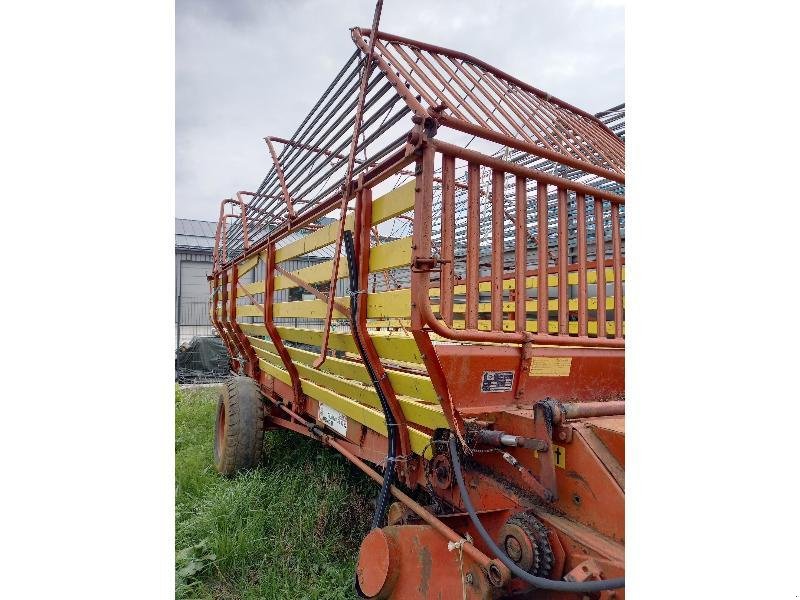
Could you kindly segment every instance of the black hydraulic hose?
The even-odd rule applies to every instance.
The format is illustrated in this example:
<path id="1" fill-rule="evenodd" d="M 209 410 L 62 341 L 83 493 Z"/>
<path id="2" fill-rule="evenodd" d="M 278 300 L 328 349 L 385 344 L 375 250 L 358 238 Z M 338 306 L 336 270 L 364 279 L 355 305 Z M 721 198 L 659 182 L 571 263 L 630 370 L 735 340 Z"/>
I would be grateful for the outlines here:
<path id="1" fill-rule="evenodd" d="M 356 325 L 360 293 L 358 289 L 358 267 L 355 255 L 353 236 L 351 231 L 347 230 L 344 233 L 344 243 L 348 266 L 348 272 L 350 287 L 351 332 L 380 401 L 383 411 L 387 426 L 388 440 L 388 452 L 383 481 L 376 505 L 372 523 L 372 529 L 379 527 L 384 519 L 390 494 L 390 489 L 394 475 L 398 441 L 397 436 L 397 423 L 381 387 L 368 359 Z M 336 290 L 329 290 L 332 295 Z"/>
<path id="2" fill-rule="evenodd" d="M 514 575 L 537 588 L 563 592 L 578 593 L 589 593 L 596 592 L 624 587 L 624 577 L 605 580 L 581 582 L 569 582 L 549 579 L 532 575 L 525 571 L 510 559 L 497 545 L 488 533 L 479 519 L 470 498 L 464 481 L 455 438 L 452 435 L 449 439 L 449 449 L 454 471 L 463 502 L 471 520 L 484 542 L 502 563 L 507 566 Z"/>

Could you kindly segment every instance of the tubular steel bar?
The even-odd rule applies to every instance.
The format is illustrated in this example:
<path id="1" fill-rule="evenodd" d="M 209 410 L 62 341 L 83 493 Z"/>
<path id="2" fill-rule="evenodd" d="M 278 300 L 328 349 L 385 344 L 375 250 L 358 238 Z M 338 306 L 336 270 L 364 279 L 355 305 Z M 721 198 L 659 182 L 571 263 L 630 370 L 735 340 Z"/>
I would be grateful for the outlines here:
<path id="1" fill-rule="evenodd" d="M 377 38 L 389 42 L 394 42 L 425 50 L 437 54 L 443 54 L 477 66 L 511 83 L 544 99 L 594 122 L 611 133 L 603 122 L 595 116 L 557 98 L 523 81 L 518 79 L 487 63 L 468 54 L 404 37 L 385 32 L 377 31 Z M 372 34 L 369 28 L 361 28 L 360 33 L 365 36 Z"/>
<path id="2" fill-rule="evenodd" d="M 618 205 L 611 204 L 611 217 L 613 260 L 614 288 L 614 311 L 615 333 L 614 337 L 619 338 L 623 337 L 623 315 L 622 268 L 620 220 L 619 209 Z"/>
<path id="3" fill-rule="evenodd" d="M 527 296 L 526 276 L 527 264 L 527 242 L 528 238 L 527 225 L 527 192 L 525 177 L 517 176 L 515 180 L 516 211 L 515 224 L 515 259 L 516 263 L 515 274 L 515 325 L 517 332 L 526 332 L 527 310 L 526 306 Z"/>
<path id="4" fill-rule="evenodd" d="M 473 329 L 477 327 L 478 315 L 478 297 L 479 293 L 478 282 L 479 241 L 480 233 L 480 165 L 475 163 L 468 163 L 468 201 L 467 242 L 466 289 L 466 329 Z M 452 154 L 447 156 L 452 158 Z"/>
<path id="5" fill-rule="evenodd" d="M 264 138 L 267 145 L 274 164 L 275 169 L 279 179 L 283 195 L 284 200 L 286 204 L 288 216 L 290 220 L 295 218 L 296 215 L 293 207 L 292 200 L 285 181 L 284 173 L 279 160 L 272 143 L 272 138 L 267 137 Z"/>
<path id="6" fill-rule="evenodd" d="M 237 292 L 239 280 L 238 273 L 238 265 L 234 264 L 232 267 L 232 275 L 229 294 L 231 304 L 230 307 L 230 323 L 247 363 L 246 370 L 246 375 L 254 379 L 258 380 L 259 376 L 259 364 L 252 346 L 250 345 L 236 319 L 237 303 Z"/>
<path id="7" fill-rule="evenodd" d="M 553 424 L 559 424 L 567 420 L 573 419 L 588 418 L 606 416 L 620 416 L 625 414 L 625 401 L 606 401 L 604 402 L 590 402 L 564 403 L 556 406 L 556 410 L 553 411 Z"/>
<path id="8" fill-rule="evenodd" d="M 269 337 L 276 349 L 290 377 L 291 385 L 294 397 L 294 404 L 300 410 L 305 404 L 305 399 L 302 390 L 302 386 L 297 369 L 284 345 L 279 333 L 274 323 L 274 300 L 275 284 L 274 271 L 276 267 L 275 252 L 275 246 L 273 242 L 267 246 L 263 254 L 265 265 L 264 318 L 264 324 Z"/>
<path id="9" fill-rule="evenodd" d="M 549 311 L 548 262 L 548 221 L 547 198 L 547 184 L 541 181 L 537 181 L 537 201 L 538 235 L 537 243 L 538 249 L 538 264 L 537 301 L 537 334 L 549 334 Z"/>
<path id="10" fill-rule="evenodd" d="M 523 167 L 515 163 L 506 161 L 436 139 L 428 141 L 439 153 L 472 162 L 495 169 L 504 170 L 515 175 L 519 175 L 569 190 L 580 192 L 598 199 L 606 200 L 613 203 L 624 204 L 626 200 L 623 196 L 584 184 L 537 170 Z"/>
<path id="11" fill-rule="evenodd" d="M 567 194 L 566 190 L 562 188 L 558 188 L 557 196 L 558 198 L 558 230 L 558 335 L 568 335 L 568 293 L 567 280 L 568 276 L 567 253 L 567 244 L 569 217 L 567 210 Z"/>
<path id="12" fill-rule="evenodd" d="M 579 337 L 586 337 L 588 334 L 588 317 L 587 298 L 588 294 L 587 279 L 587 247 L 586 206 L 585 195 L 581 193 L 576 193 L 577 215 L 577 225 L 576 225 L 578 241 L 577 247 L 578 253 L 578 321 Z M 595 263 L 602 266 L 602 263 Z"/>
<path id="13" fill-rule="evenodd" d="M 411 333 L 417 345 L 431 381 L 451 430 L 464 442 L 462 433 L 465 429 L 463 419 L 456 410 L 454 401 L 450 393 L 447 379 L 429 334 L 423 327 L 431 322 L 438 323 L 431 310 L 429 293 L 430 281 L 430 267 L 416 268 L 419 263 L 430 265 L 431 245 L 430 227 L 432 212 L 433 193 L 434 149 L 429 145 L 425 145 L 417 154 L 416 178 L 414 212 L 414 224 L 412 238 L 411 299 Z M 477 295 L 477 282 L 473 292 Z M 425 228 L 421 223 L 428 223 Z"/>
<path id="14" fill-rule="evenodd" d="M 607 337 L 606 318 L 606 286 L 605 269 L 600 268 L 596 269 L 597 283 L 597 333 L 598 337 Z M 605 261 L 605 233 L 603 223 L 603 204 L 602 200 L 596 199 L 594 205 L 595 242 L 596 246 L 596 259 L 599 264 Z"/>
<path id="15" fill-rule="evenodd" d="M 503 295 L 504 221 L 504 186 L 505 174 L 501 171 L 494 171 L 492 178 L 492 241 L 493 247 L 491 273 L 491 320 L 492 328 L 496 330 L 502 330 L 503 314 Z"/>
<path id="16" fill-rule="evenodd" d="M 439 312 L 443 320 L 448 326 L 452 326 L 453 316 L 453 280 L 454 272 L 453 268 L 454 252 L 455 212 L 455 159 L 451 157 L 444 157 L 442 164 L 442 223 L 441 254 L 440 295 L 440 307 Z"/>
<path id="17" fill-rule="evenodd" d="M 340 208 L 340 219 L 337 238 L 335 245 L 329 299 L 327 305 L 323 337 L 319 356 L 314 363 L 314 368 L 319 369 L 326 359 L 334 301 L 335 292 L 338 276 L 342 239 L 348 202 L 351 195 L 351 182 L 359 135 L 361 130 L 364 106 L 372 65 L 375 41 L 375 35 L 371 35 L 364 62 L 363 73 L 360 88 L 357 107 L 354 119 L 354 128 L 350 148 L 346 173 L 342 185 L 342 200 Z M 373 18 L 373 29 L 377 31 L 382 8 L 383 0 L 377 1 Z"/>
<path id="18" fill-rule="evenodd" d="M 440 114 L 436 114 L 435 118 L 440 124 L 463 132 L 468 134 L 477 136 L 538 156 L 582 170 L 619 183 L 625 183 L 624 176 L 614 172 L 571 157 L 538 145 L 525 142 L 506 134 L 501 133 L 455 118 Z"/>

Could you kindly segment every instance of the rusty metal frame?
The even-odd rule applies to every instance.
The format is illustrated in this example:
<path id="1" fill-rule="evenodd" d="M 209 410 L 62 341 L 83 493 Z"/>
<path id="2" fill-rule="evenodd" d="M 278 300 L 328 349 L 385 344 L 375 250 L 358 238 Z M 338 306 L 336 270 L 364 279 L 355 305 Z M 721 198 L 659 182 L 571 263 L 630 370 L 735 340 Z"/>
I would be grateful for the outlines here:
<path id="1" fill-rule="evenodd" d="M 305 398 L 302 390 L 302 386 L 297 369 L 287 351 L 274 322 L 274 295 L 275 291 L 274 278 L 274 271 L 276 266 L 275 255 L 275 243 L 269 245 L 263 254 L 265 261 L 264 324 L 268 334 L 290 376 L 294 405 L 297 410 L 302 412 L 305 405 Z"/>
<path id="2" fill-rule="evenodd" d="M 468 233 L 467 262 L 467 309 L 465 329 L 457 330 L 444 324 L 434 315 L 428 293 L 414 293 L 415 285 L 418 292 L 430 288 L 430 268 L 420 271 L 420 279 L 412 279 L 412 293 L 422 321 L 413 327 L 428 327 L 437 334 L 447 339 L 465 342 L 524 343 L 529 341 L 558 345 L 574 345 L 615 347 L 624 348 L 624 338 L 606 338 L 604 311 L 598 311 L 598 336 L 594 338 L 589 336 L 551 335 L 547 332 L 549 328 L 548 304 L 547 285 L 548 270 L 541 265 L 547 265 L 547 212 L 541 209 L 547 201 L 547 185 L 553 185 L 560 189 L 593 195 L 596 205 L 604 200 L 618 204 L 624 204 L 624 197 L 608 192 L 594 189 L 581 183 L 531 169 L 450 144 L 433 140 L 426 140 L 422 170 L 431 173 L 431 178 L 418 180 L 418 185 L 432 187 L 434 152 L 468 161 L 469 190 L 468 195 L 468 222 L 476 226 L 478 217 L 473 208 L 477 203 L 477 167 L 481 165 L 497 171 L 535 180 L 537 184 L 539 231 L 538 249 L 539 255 L 537 333 L 532 335 L 524 329 L 506 333 L 498 324 L 499 308 L 492 307 L 492 331 L 477 330 L 477 247 L 474 235 Z M 432 203 L 423 201 L 415 209 L 415 230 L 425 228 L 426 234 L 420 236 L 422 245 L 417 247 L 413 265 L 418 269 L 424 264 L 430 266 L 430 243 L 425 244 L 422 240 L 430 237 L 430 227 L 433 222 Z M 598 306 L 605 307 L 604 286 L 602 303 L 599 290 L 605 281 L 605 270 L 598 267 Z M 603 244 L 601 235 L 597 238 L 598 256 L 602 256 Z M 502 215 L 496 209 L 493 216 L 495 228 Z M 526 266 L 518 255 L 517 270 L 525 270 Z M 443 256 L 443 260 L 452 260 L 452 256 Z M 614 267 L 621 270 L 621 261 Z M 622 273 L 617 273 L 616 279 L 620 279 Z"/>
<path id="3" fill-rule="evenodd" d="M 304 280 L 293 273 L 284 269 L 277 264 L 274 269 L 300 287 L 312 294 L 318 299 L 326 303 L 329 301 L 329 295 L 318 290 Z M 341 313 L 346 314 L 349 312 L 347 308 L 339 302 L 334 300 L 333 305 Z"/>
<path id="4" fill-rule="evenodd" d="M 293 206 L 291 196 L 287 188 L 284 173 L 278 157 L 272 144 L 273 138 L 269 137 L 264 138 L 267 145 L 275 167 L 280 182 L 289 220 L 293 220 L 296 216 Z"/>
<path id="5" fill-rule="evenodd" d="M 619 421 L 625 402 L 593 400 L 614 398 L 621 387 L 607 386 L 608 396 L 594 394 L 596 374 L 603 379 L 610 367 L 619 383 L 624 345 L 624 239 L 622 229 L 624 197 L 615 191 L 624 183 L 624 144 L 599 120 L 470 56 L 378 31 L 379 1 L 372 29 L 351 29 L 361 78 L 357 102 L 353 86 L 341 126 L 310 121 L 316 107 L 292 138 L 265 137 L 274 166 L 256 192 L 239 192 L 221 205 L 214 250 L 212 318 L 239 371 L 241 357 L 247 360 L 246 374 L 260 381 L 261 389 L 288 417 L 274 416 L 274 424 L 315 437 L 342 453 L 374 479 L 381 479 L 364 461 L 379 463 L 386 439 L 378 424 L 349 429 L 339 441 L 311 422 L 321 397 L 304 384 L 274 322 L 275 278 L 280 274 L 326 303 L 323 343 L 313 366 L 319 368 L 327 355 L 333 309 L 350 312 L 335 299 L 343 232 L 351 200 L 355 197 L 354 231 L 361 293 L 368 293 L 373 187 L 392 176 L 412 174 L 416 179 L 413 214 L 411 219 L 410 310 L 410 333 L 429 379 L 426 402 L 432 401 L 431 386 L 443 411 L 427 422 L 414 415 L 405 423 L 408 397 L 397 396 L 390 375 L 412 373 L 414 369 L 382 362 L 369 328 L 382 326 L 368 318 L 366 301 L 350 322 L 365 347 L 363 362 L 377 375 L 379 386 L 401 425 L 400 453 L 412 462 L 400 462 L 400 475 L 411 490 L 424 483 L 427 449 L 419 450 L 443 421 L 482 470 L 465 463 L 482 512 L 508 515 L 528 507 L 549 527 L 559 578 L 581 561 L 597 558 L 597 569 L 615 573 L 625 565 L 612 541 L 624 528 L 613 511 L 594 505 L 584 520 L 568 506 L 572 481 L 554 466 L 555 444 L 567 444 L 576 464 L 596 465 L 580 474 L 597 491 L 623 481 L 612 457 L 620 451 L 614 438 L 607 449 L 582 423 L 586 418 Z M 326 295 L 276 262 L 276 244 L 290 235 L 309 229 L 339 206 L 339 219 L 330 292 Z M 370 113 L 364 104 L 381 97 L 383 77 L 414 116 L 408 133 L 369 155 L 360 140 L 361 122 L 369 140 Z M 256 371 L 260 361 L 243 330 L 263 336 L 262 330 L 236 323 L 238 289 L 242 289 L 264 316 L 264 328 L 276 351 L 289 378 Z M 573 404 L 539 401 L 550 390 L 570 394 L 570 380 L 543 381 L 532 378 L 538 360 L 574 360 L 594 388 Z M 451 542 L 463 543 L 459 493 L 442 487 L 434 495 L 451 506 L 453 514 L 439 519 L 393 486 L 392 492 L 405 506 Z M 474 435 L 477 426 L 544 441 L 536 455 L 518 450 L 483 455 Z M 494 398 L 478 398 L 480 372 L 473 368 L 484 355 L 514 373 L 513 388 Z M 449 128 L 508 146 L 516 157 L 491 156 L 436 139 L 437 129 Z M 266 265 L 263 307 L 238 279 L 239 264 L 260 253 Z M 597 335 L 590 334 L 589 275 L 593 268 L 598 283 Z M 492 569 L 492 560 L 466 542 L 462 550 L 486 570 Z M 613 273 L 613 318 L 606 319 L 606 271 Z M 554 175 L 557 170 L 522 166 L 519 158 L 540 167 L 546 159 L 570 169 L 565 177 Z M 336 173 L 339 189 L 309 179 L 316 173 Z M 456 275 L 455 253 L 466 251 L 465 282 Z M 557 289 L 556 324 L 550 322 L 550 283 Z M 348 156 L 336 136 L 352 123 Z M 569 264 L 568 235 L 576 231 L 576 263 Z M 566 285 L 577 275 L 577 304 Z M 529 331 L 528 308 L 536 313 L 536 333 Z M 434 314 L 431 289 L 439 288 L 439 309 Z M 309 156 L 315 172 L 306 177 L 301 168 Z M 436 182 L 441 183 L 441 210 L 434 204 Z M 492 183 L 487 193 L 480 189 L 482 172 Z M 503 251 L 513 249 L 513 267 L 506 266 Z M 441 222 L 440 241 L 432 240 L 434 222 Z M 532 507 L 529 494 L 538 494 L 545 503 Z M 463 310 L 464 329 L 458 329 L 455 313 Z M 481 202 L 492 214 L 482 225 Z M 316 136 L 331 132 L 337 144 Z M 577 313 L 577 337 L 569 328 Z M 527 288 L 532 276 L 538 299 Z M 566 222 L 577 214 L 575 231 Z M 495 252 L 481 255 L 490 241 Z M 285 144 L 279 156 L 272 142 Z M 490 302 L 480 296 L 488 288 Z M 404 169 L 414 161 L 413 174 Z M 456 172 L 466 166 L 463 180 Z M 441 175 L 435 171 L 441 156 Z"/>

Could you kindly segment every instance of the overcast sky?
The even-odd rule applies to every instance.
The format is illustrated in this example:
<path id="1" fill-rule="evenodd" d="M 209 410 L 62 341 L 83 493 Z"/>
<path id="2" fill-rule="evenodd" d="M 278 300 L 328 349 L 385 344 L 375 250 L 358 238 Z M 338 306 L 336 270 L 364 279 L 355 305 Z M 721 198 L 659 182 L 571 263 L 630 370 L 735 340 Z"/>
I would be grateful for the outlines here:
<path id="1" fill-rule="evenodd" d="M 241 189 L 253 189 L 259 186 L 271 163 L 263 139 L 265 135 L 290 136 L 355 48 L 349 33 L 350 26 L 371 26 L 375 0 L 176 0 L 176 217 L 216 221 L 221 199 Z M 615 1 L 385 0 L 379 29 L 466 52 L 593 114 L 624 101 L 624 9 Z"/>

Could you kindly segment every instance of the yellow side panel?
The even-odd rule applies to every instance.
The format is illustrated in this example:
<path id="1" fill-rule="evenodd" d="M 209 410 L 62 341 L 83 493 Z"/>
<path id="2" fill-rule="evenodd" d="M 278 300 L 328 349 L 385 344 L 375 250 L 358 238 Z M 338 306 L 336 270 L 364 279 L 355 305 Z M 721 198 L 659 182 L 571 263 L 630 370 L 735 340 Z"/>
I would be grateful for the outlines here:
<path id="1" fill-rule="evenodd" d="M 374 200 L 372 210 L 372 224 L 378 224 L 413 209 L 415 196 L 415 181 L 412 181 Z M 339 221 L 335 221 L 318 230 L 307 235 L 281 248 L 276 249 L 276 262 L 281 262 L 307 253 L 329 245 L 336 241 L 338 233 Z M 345 230 L 353 230 L 354 216 L 351 212 L 345 219 Z"/>
<path id="2" fill-rule="evenodd" d="M 290 376 L 284 369 L 273 365 L 262 358 L 259 358 L 259 368 L 266 373 L 270 374 L 277 379 L 290 386 L 292 385 Z"/>
<path id="3" fill-rule="evenodd" d="M 438 400 L 433 386 L 428 377 L 394 370 L 387 368 L 386 372 L 396 394 L 409 397 L 423 402 L 438 404 Z M 367 369 L 362 363 L 333 357 L 328 357 L 321 367 L 321 370 L 349 379 L 372 385 Z M 319 353 L 287 347 L 287 351 L 294 362 L 312 365 Z M 247 337 L 252 345 L 277 355 L 277 350 L 271 341 L 253 337 Z"/>
<path id="4" fill-rule="evenodd" d="M 331 280 L 333 261 L 329 260 L 293 272 L 294 275 L 307 283 L 312 284 Z M 284 275 L 276 275 L 275 280 L 275 290 L 291 288 L 298 286 L 290 278 Z M 348 263 L 345 255 L 340 258 L 338 278 L 343 278 L 348 276 Z"/>
<path id="5" fill-rule="evenodd" d="M 416 181 L 412 180 L 380 197 L 373 200 L 372 213 L 372 224 L 375 225 L 409 211 L 414 208 Z"/>
<path id="6" fill-rule="evenodd" d="M 248 305 L 243 305 L 237 306 L 236 310 L 237 314 L 237 318 L 242 317 L 263 317 L 264 313 L 264 309 L 262 305 L 255 305 L 252 304 Z"/>
<path id="7" fill-rule="evenodd" d="M 262 255 L 258 254 L 251 257 L 241 263 L 238 267 L 238 275 L 239 279 L 255 267 L 259 261 Z"/>
<path id="8" fill-rule="evenodd" d="M 371 337 L 379 355 L 383 358 L 400 362 L 421 364 L 423 362 L 415 341 L 411 336 L 403 332 L 371 332 Z M 279 326 L 277 330 L 282 339 L 314 346 L 320 346 L 322 337 L 322 331 Z M 339 333 L 330 331 L 329 348 L 335 350 L 358 354 L 358 350 L 350 333 Z M 240 327 L 246 334 L 256 336 L 267 336 L 266 327 L 262 324 L 253 324 L 241 323 Z"/>
<path id="9" fill-rule="evenodd" d="M 380 401 L 374 387 L 370 384 L 361 383 L 341 378 L 331 374 L 319 371 L 301 363 L 294 363 L 302 380 L 311 381 L 338 394 L 380 410 Z M 415 401 L 403 396 L 399 396 L 398 401 L 407 420 L 431 429 L 439 427 L 447 428 L 448 424 L 440 407 Z M 257 352 L 264 352 L 259 349 Z"/>
<path id="10" fill-rule="evenodd" d="M 371 334 L 376 350 L 382 358 L 410 363 L 423 363 L 422 359 L 415 341 L 411 336 L 402 332 L 377 332 Z M 283 339 L 316 346 L 321 345 L 322 331 L 281 327 L 277 327 L 278 331 Z M 330 332 L 329 348 L 357 354 L 358 350 L 350 333 L 340 333 Z M 262 326 L 262 332 L 266 329 Z"/>
<path id="11" fill-rule="evenodd" d="M 312 318 L 323 319 L 326 317 L 327 307 L 326 303 L 321 300 L 309 300 L 286 302 L 278 302 L 273 305 L 273 313 L 275 318 Z M 342 312 L 335 307 L 333 308 L 333 318 L 349 318 L 349 312 Z M 349 299 L 343 298 L 337 298 L 340 304 L 343 304 L 345 307 L 349 305 Z"/>
<path id="12" fill-rule="evenodd" d="M 367 294 L 367 318 L 404 317 L 409 317 L 411 309 L 410 302 L 410 289 L 404 289 L 392 291 Z M 273 313 L 276 318 L 326 318 L 327 304 L 321 300 L 307 300 L 305 301 L 282 302 L 274 304 Z M 334 318 L 349 318 L 349 312 L 342 312 L 334 307 L 333 314 Z M 337 296 L 336 301 L 345 306 L 349 306 L 349 298 Z"/>
<path id="13" fill-rule="evenodd" d="M 537 300 L 526 301 L 526 312 L 537 312 L 538 308 L 538 304 Z M 478 313 L 486 313 L 491 312 L 491 303 L 478 303 Z M 568 310 L 573 311 L 578 311 L 578 298 L 568 299 Z M 596 310 L 598 305 L 596 297 L 589 297 L 587 301 L 588 310 Z M 515 303 L 507 301 L 503 303 L 503 312 L 515 312 Z M 548 302 L 548 311 L 557 311 L 559 303 L 557 299 L 550 299 Z M 466 310 L 466 304 L 453 304 L 453 313 L 464 313 Z M 611 311 L 614 307 L 614 297 L 606 297 L 606 309 Z M 438 313 L 439 305 L 432 304 L 431 307 L 433 311 Z"/>
<path id="14" fill-rule="evenodd" d="M 246 284 L 241 284 L 241 286 L 237 286 L 237 297 L 247 297 L 248 294 L 255 296 L 256 294 L 260 294 L 265 292 L 265 281 L 262 280 Z"/>
<path id="15" fill-rule="evenodd" d="M 370 254 L 370 272 L 383 271 L 409 265 L 411 260 L 411 237 L 406 237 L 372 247 Z M 312 284 L 331 280 L 333 261 L 329 260 L 292 272 L 294 276 L 308 283 Z M 297 287 L 297 284 L 285 275 L 276 275 L 275 280 L 275 290 Z M 348 277 L 348 264 L 344 254 L 339 263 L 338 279 Z M 264 288 L 262 281 L 259 291 L 263 292 Z"/>
<path id="16" fill-rule="evenodd" d="M 329 245 L 335 242 L 338 234 L 339 221 L 337 220 L 283 247 L 275 249 L 275 258 L 277 263 L 296 257 Z M 353 230 L 354 216 L 351 212 L 346 218 L 345 223 L 345 230 Z"/>
<path id="17" fill-rule="evenodd" d="M 370 272 L 378 272 L 409 265 L 411 261 L 411 237 L 406 237 L 377 245 L 371 248 L 370 253 Z"/>
<path id="18" fill-rule="evenodd" d="M 516 331 L 516 325 L 514 321 L 508 320 L 503 320 L 503 331 L 511 332 Z M 538 323 L 534 320 L 526 320 L 526 331 L 536 333 L 538 330 Z M 487 320 L 478 320 L 478 330 L 491 331 L 491 321 Z M 588 321 L 587 325 L 588 335 L 596 335 L 598 330 L 596 321 Z M 571 320 L 568 324 L 568 331 L 570 335 L 578 335 L 578 323 Z M 549 321 L 548 326 L 548 333 L 558 333 L 558 321 Z M 607 321 L 606 326 L 607 335 L 613 335 L 615 332 L 615 323 L 612 321 Z M 453 320 L 453 329 L 464 329 L 465 321 L 459 321 Z M 623 336 L 625 328 L 623 322 Z"/>
<path id="19" fill-rule="evenodd" d="M 383 413 L 339 395 L 310 381 L 302 381 L 301 385 L 303 392 L 312 398 L 329 406 L 384 436 L 388 434 Z M 430 441 L 430 437 L 426 434 L 409 426 L 409 434 L 412 450 L 416 453 L 422 455 Z M 288 373 L 282 369 L 259 357 L 259 365 L 262 370 L 289 385 L 291 381 Z"/>
<path id="20" fill-rule="evenodd" d="M 587 270 L 587 284 L 596 284 L 597 280 L 597 274 L 595 270 Z M 511 290 L 515 289 L 515 279 L 503 279 L 503 290 Z M 526 288 L 538 288 L 538 277 L 528 277 L 526 280 Z M 568 285 L 578 285 L 578 272 L 572 272 L 568 274 Z M 558 284 L 558 277 L 555 273 L 548 275 L 548 287 L 556 287 Z M 491 292 L 491 282 L 481 282 L 478 289 L 482 292 Z M 614 281 L 613 269 L 607 266 L 606 271 L 606 282 L 610 283 Z M 466 294 L 466 285 L 456 285 L 453 289 L 454 294 Z M 438 296 L 440 291 L 439 288 L 431 288 L 430 293 L 433 296 Z M 625 281 L 625 268 L 623 264 L 622 273 L 622 280 Z"/>

